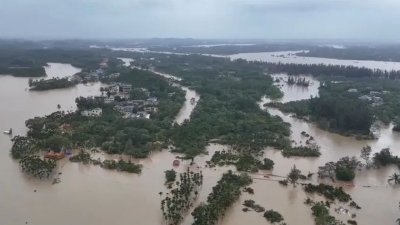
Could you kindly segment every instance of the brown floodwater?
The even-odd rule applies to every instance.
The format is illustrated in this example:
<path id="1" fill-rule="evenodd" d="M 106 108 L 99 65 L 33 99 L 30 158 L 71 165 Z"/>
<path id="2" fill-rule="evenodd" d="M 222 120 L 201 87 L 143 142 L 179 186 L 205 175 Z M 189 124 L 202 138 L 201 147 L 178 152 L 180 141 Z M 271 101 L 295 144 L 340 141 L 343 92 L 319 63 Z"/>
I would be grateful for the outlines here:
<path id="1" fill-rule="evenodd" d="M 165 224 L 162 219 L 159 191 L 167 192 L 164 182 L 164 171 L 172 168 L 172 162 L 176 156 L 167 151 L 155 152 L 147 159 L 134 161 L 143 164 L 143 171 L 141 175 L 105 170 L 97 166 L 71 163 L 66 159 L 61 160 L 53 177 L 60 177 L 61 183 L 52 185 L 52 180 L 39 180 L 21 173 L 18 163 L 10 157 L 9 152 L 12 143 L 9 136 L 0 134 L 0 224 L 15 225 L 20 224 L 49 225 L 92 224 L 96 225 L 121 224 Z M 254 197 L 244 193 L 240 198 L 228 211 L 224 219 L 218 222 L 222 225 L 241 225 L 246 224 L 259 225 L 268 224 L 261 214 L 254 212 L 242 212 L 244 199 L 252 199 L 267 209 L 273 209 L 280 212 L 288 224 L 305 225 L 313 224 L 311 210 L 302 203 L 307 196 L 301 187 L 281 187 L 275 180 L 280 178 L 264 179 L 262 174 L 271 173 L 276 175 L 285 176 L 294 164 L 305 173 L 309 171 L 316 172 L 318 167 L 329 161 L 336 160 L 343 156 L 358 155 L 362 146 L 369 143 L 375 151 L 390 146 L 395 153 L 400 153 L 397 148 L 399 137 L 388 128 L 382 129 L 380 139 L 376 141 L 359 141 L 320 130 L 313 125 L 296 119 L 272 109 L 267 109 L 272 115 L 279 115 L 286 121 L 292 123 L 293 137 L 297 142 L 301 141 L 300 132 L 304 130 L 315 137 L 317 143 L 321 145 L 322 156 L 316 159 L 298 158 L 284 158 L 279 151 L 267 149 L 264 154 L 275 161 L 274 171 L 264 171 L 252 175 L 255 179 L 251 186 L 255 191 Z M 100 84 L 82 85 L 69 89 L 40 92 L 25 91 L 29 79 L 1 75 L 0 80 L 0 107 L 1 129 L 6 130 L 12 127 L 15 134 L 26 134 L 24 121 L 35 116 L 42 116 L 57 110 L 57 104 L 61 104 L 63 110 L 75 109 L 74 97 L 99 94 Z M 386 181 L 389 174 L 398 170 L 394 168 L 383 169 L 358 172 L 355 182 L 356 187 L 346 189 L 363 209 L 356 211 L 358 224 L 393 224 L 398 216 L 399 187 L 388 185 Z M 195 165 L 191 166 L 192 170 L 202 170 L 204 175 L 204 184 L 194 205 L 206 200 L 222 173 L 233 167 L 225 167 L 212 169 L 204 168 L 205 164 L 216 150 L 228 149 L 226 146 L 212 144 L 207 147 L 209 155 L 195 157 Z M 297 100 L 318 94 L 318 81 L 313 80 L 313 85 L 306 89 L 283 87 L 285 94 L 283 101 Z M 56 74 L 65 76 L 72 75 L 75 71 L 70 67 L 63 65 L 51 65 L 52 72 L 47 68 L 50 77 Z M 174 169 L 183 173 L 189 166 L 189 160 Z M 118 158 L 118 155 L 111 156 L 97 152 L 93 158 Z M 188 212 L 182 224 L 189 225 L 194 221 Z M 332 211 L 333 215 L 345 221 L 351 217 L 345 215 L 339 215 Z M 190 109 L 190 102 L 186 101 L 185 106 Z M 323 199 L 318 196 L 309 196 L 318 200 Z M 63 67 L 63 71 L 57 71 L 58 66 Z M 181 118 L 186 118 L 188 113 L 183 113 Z M 364 188 L 363 185 L 370 185 L 372 188 Z"/>

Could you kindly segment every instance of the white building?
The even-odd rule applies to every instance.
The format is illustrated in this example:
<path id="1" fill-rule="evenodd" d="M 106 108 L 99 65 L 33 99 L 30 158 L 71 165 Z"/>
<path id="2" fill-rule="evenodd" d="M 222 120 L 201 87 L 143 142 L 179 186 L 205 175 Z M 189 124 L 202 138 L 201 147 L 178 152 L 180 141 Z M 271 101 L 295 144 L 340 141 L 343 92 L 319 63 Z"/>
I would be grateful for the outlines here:
<path id="1" fill-rule="evenodd" d="M 130 93 L 132 89 L 132 85 L 128 84 L 123 84 L 121 85 L 122 89 L 122 92 L 125 93 Z"/>
<path id="2" fill-rule="evenodd" d="M 102 109 L 100 108 L 96 108 L 89 110 L 85 110 L 81 112 L 81 115 L 86 116 L 94 116 L 92 117 L 101 116 L 102 114 Z"/>
<path id="3" fill-rule="evenodd" d="M 104 103 L 109 104 L 114 103 L 115 100 L 113 96 L 112 96 L 108 98 L 106 98 L 104 99 Z"/>
<path id="4" fill-rule="evenodd" d="M 153 97 L 154 98 L 148 98 L 145 103 L 147 105 L 152 105 L 153 106 L 158 105 L 158 101 L 157 98 Z"/>
<path id="5" fill-rule="evenodd" d="M 353 88 L 352 88 L 347 91 L 350 93 L 356 93 L 359 91 L 357 89 Z"/>

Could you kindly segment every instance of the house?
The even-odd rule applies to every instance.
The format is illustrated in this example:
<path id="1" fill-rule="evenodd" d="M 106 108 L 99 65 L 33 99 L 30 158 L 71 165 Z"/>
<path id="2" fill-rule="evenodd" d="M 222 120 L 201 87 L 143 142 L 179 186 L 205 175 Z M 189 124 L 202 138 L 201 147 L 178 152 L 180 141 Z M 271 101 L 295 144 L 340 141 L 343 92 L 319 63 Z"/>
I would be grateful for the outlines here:
<path id="1" fill-rule="evenodd" d="M 128 84 L 123 84 L 121 85 L 122 89 L 122 92 L 125 93 L 130 93 L 132 89 L 132 85 Z"/>
<path id="2" fill-rule="evenodd" d="M 102 109 L 100 108 L 96 108 L 89 110 L 85 110 L 80 113 L 84 116 L 101 116 L 102 114 Z"/>
<path id="3" fill-rule="evenodd" d="M 379 95 L 380 93 L 381 92 L 374 91 L 370 91 L 370 95 Z"/>
<path id="4" fill-rule="evenodd" d="M 357 89 L 353 88 L 352 88 L 347 91 L 350 93 L 356 93 L 359 91 Z"/>
<path id="5" fill-rule="evenodd" d="M 106 98 L 104 99 L 104 103 L 109 104 L 114 103 L 115 100 L 113 96 L 112 96 L 108 98 Z"/>
<path id="6" fill-rule="evenodd" d="M 119 93 L 119 86 L 110 86 L 109 90 L 111 94 L 114 94 Z"/>
<path id="7" fill-rule="evenodd" d="M 145 103 L 147 105 L 152 105 L 153 106 L 158 105 L 158 101 L 157 98 L 153 97 L 154 98 L 148 98 Z"/>
<path id="8" fill-rule="evenodd" d="M 103 74 L 104 73 L 103 69 L 99 68 L 101 69 L 97 69 L 95 73 L 98 75 Z"/>
<path id="9" fill-rule="evenodd" d="M 114 109 L 120 112 L 125 113 L 131 113 L 136 106 L 124 106 L 118 105 L 114 107 Z"/>
<path id="10" fill-rule="evenodd" d="M 382 91 L 383 94 L 390 94 L 390 91 Z"/>
<path id="11" fill-rule="evenodd" d="M 365 95 L 361 96 L 357 99 L 359 99 L 363 101 L 370 101 L 373 99 L 369 96 Z"/>
<path id="12" fill-rule="evenodd" d="M 109 75 L 108 78 L 116 78 L 120 76 L 120 73 L 113 73 Z"/>
<path id="13" fill-rule="evenodd" d="M 158 108 L 154 107 L 146 107 L 145 106 L 144 111 L 150 113 L 159 111 L 158 110 Z"/>

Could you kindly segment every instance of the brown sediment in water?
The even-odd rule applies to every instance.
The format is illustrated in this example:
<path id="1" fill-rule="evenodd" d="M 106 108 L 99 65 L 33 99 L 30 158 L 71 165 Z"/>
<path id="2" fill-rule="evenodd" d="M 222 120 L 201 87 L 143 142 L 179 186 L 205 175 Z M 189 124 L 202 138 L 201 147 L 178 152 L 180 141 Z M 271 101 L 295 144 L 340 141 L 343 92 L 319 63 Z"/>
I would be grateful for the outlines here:
<path id="1" fill-rule="evenodd" d="M 143 165 L 143 174 L 134 174 L 105 170 L 97 166 L 72 163 L 66 158 L 59 161 L 56 173 L 62 172 L 60 178 L 62 182 L 52 186 L 52 179 L 40 181 L 21 173 L 18 163 L 9 156 L 11 143 L 9 135 L 0 135 L 0 156 L 0 224 L 23 224 L 27 221 L 34 225 L 71 224 L 164 224 L 160 208 L 161 198 L 159 192 L 167 193 L 164 171 L 173 168 L 172 164 L 176 156 L 166 150 L 152 153 L 149 158 L 132 160 Z M 305 225 L 313 224 L 314 220 L 309 207 L 303 204 L 306 196 L 320 201 L 324 198 L 306 194 L 301 187 L 282 187 L 277 181 L 279 177 L 264 179 L 264 175 L 271 174 L 285 177 L 294 164 L 304 173 L 317 171 L 318 167 L 330 161 L 335 161 L 344 156 L 359 155 L 362 147 L 369 143 L 376 152 L 384 147 L 390 147 L 395 154 L 400 155 L 400 150 L 395 146 L 400 146 L 399 134 L 392 133 L 390 127 L 381 130 L 381 138 L 376 141 L 361 141 L 320 130 L 313 125 L 298 120 L 273 109 L 267 109 L 274 115 L 279 115 L 286 121 L 292 124 L 293 138 L 298 142 L 304 139 L 300 133 L 304 131 L 313 136 L 321 147 L 322 157 L 312 159 L 295 157 L 284 158 L 278 150 L 270 149 L 265 150 L 265 155 L 276 163 L 272 171 L 261 171 L 251 176 L 256 178 L 251 186 L 254 190 L 254 196 L 244 193 L 240 198 L 228 211 L 226 215 L 218 224 L 225 225 L 241 225 L 245 224 L 262 225 L 267 223 L 263 216 L 252 212 L 244 213 L 242 204 L 245 199 L 253 199 L 267 210 L 273 209 L 281 213 L 288 224 Z M 26 134 L 25 120 L 37 116 L 42 116 L 57 110 L 57 104 L 61 104 L 63 110 L 75 110 L 75 97 L 99 94 L 100 84 L 79 85 L 73 88 L 43 92 L 31 92 L 23 90 L 28 86 L 28 78 L 0 77 L 0 116 L 4 129 L 12 127 L 14 135 L 22 135 Z M 357 215 L 356 219 L 359 224 L 393 224 L 398 217 L 398 200 L 395 196 L 400 196 L 400 188 L 386 183 L 388 176 L 398 169 L 392 167 L 382 169 L 358 172 L 355 182 L 356 187 L 343 187 L 363 209 L 354 211 Z M 210 154 L 196 157 L 194 165 L 190 166 L 190 161 L 181 161 L 180 166 L 174 168 L 178 172 L 183 172 L 189 167 L 193 170 L 203 170 L 204 182 L 195 205 L 205 200 L 223 173 L 232 167 L 205 168 L 206 162 L 216 150 L 228 149 L 226 146 L 212 144 L 206 148 Z M 295 100 L 317 94 L 318 81 L 314 80 L 314 84 L 306 90 L 286 87 L 281 88 L 285 93 L 284 101 Z M 71 75 L 79 70 L 63 65 L 55 65 L 50 68 L 62 68 L 57 74 L 63 73 Z M 93 158 L 119 159 L 119 155 L 112 156 L 102 153 L 94 153 Z M 349 220 L 349 216 L 336 214 L 333 208 L 346 205 L 337 204 L 332 207 L 331 214 L 344 221 Z M 194 221 L 189 211 L 182 224 L 189 225 Z M 311 182 L 318 182 L 316 175 Z M 371 188 L 361 187 L 369 184 Z M 339 183 L 334 185 L 344 185 Z"/>

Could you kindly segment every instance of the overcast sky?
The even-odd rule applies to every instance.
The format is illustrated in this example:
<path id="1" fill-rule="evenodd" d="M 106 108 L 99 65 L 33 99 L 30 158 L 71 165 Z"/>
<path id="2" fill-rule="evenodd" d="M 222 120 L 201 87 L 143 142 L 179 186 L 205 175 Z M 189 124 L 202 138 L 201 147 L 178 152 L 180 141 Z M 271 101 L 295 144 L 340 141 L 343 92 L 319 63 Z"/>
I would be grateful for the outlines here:
<path id="1" fill-rule="evenodd" d="M 334 38 L 400 38 L 400 0 L 0 0 L 0 37 L 35 38 L 144 38 L 161 37 L 224 38 Z"/>

